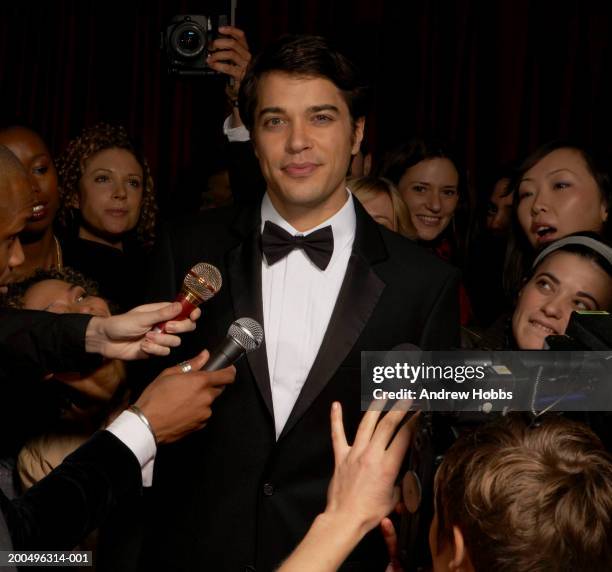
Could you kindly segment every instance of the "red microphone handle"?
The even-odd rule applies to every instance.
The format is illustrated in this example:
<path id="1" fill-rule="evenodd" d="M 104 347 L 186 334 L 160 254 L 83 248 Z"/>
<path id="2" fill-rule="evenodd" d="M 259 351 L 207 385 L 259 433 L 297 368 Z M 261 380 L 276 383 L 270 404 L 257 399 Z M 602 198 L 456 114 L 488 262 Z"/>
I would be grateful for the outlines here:
<path id="1" fill-rule="evenodd" d="M 179 321 L 187 318 L 194 309 L 197 308 L 200 302 L 196 300 L 192 297 L 188 297 L 185 293 L 181 292 L 177 296 L 175 300 L 181 303 L 182 308 L 180 313 L 170 321 Z M 167 322 L 162 322 L 155 325 L 152 330 L 159 333 L 164 333 Z"/>

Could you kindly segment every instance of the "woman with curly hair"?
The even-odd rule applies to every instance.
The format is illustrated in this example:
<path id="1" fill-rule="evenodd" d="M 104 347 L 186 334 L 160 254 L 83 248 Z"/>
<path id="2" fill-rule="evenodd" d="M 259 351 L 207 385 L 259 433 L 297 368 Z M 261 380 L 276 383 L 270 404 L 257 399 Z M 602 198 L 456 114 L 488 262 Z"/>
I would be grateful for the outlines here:
<path id="1" fill-rule="evenodd" d="M 98 282 L 102 294 L 124 308 L 138 302 L 137 293 L 131 291 L 143 266 L 144 255 L 154 243 L 157 211 L 152 178 L 146 161 L 137 150 L 123 127 L 101 123 L 82 131 L 80 136 L 72 140 L 57 162 L 60 183 L 61 203 L 58 215 L 58 224 L 62 233 L 65 263 L 77 269 Z"/>

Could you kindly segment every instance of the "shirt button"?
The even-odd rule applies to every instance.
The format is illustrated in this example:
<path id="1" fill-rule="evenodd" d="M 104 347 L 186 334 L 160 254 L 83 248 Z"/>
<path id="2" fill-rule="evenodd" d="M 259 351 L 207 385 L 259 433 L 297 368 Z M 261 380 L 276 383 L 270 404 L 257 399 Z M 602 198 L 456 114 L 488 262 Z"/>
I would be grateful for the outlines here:
<path id="1" fill-rule="evenodd" d="M 265 496 L 272 496 L 274 493 L 274 486 L 270 483 L 265 483 L 263 486 L 263 492 Z"/>

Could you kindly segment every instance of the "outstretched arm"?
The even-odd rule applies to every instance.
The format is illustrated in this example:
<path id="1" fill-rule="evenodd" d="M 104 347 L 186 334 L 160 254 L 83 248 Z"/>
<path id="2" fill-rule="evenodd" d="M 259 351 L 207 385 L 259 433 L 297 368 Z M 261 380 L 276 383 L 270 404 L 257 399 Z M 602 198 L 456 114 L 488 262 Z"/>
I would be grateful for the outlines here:
<path id="1" fill-rule="evenodd" d="M 396 432 L 398 426 L 406 414 L 406 410 L 392 410 L 379 422 L 381 411 L 368 411 L 361 420 L 353 446 L 348 445 L 343 427 L 341 407 L 339 403 L 333 403 L 331 415 L 332 438 L 335 460 L 335 471 L 328 490 L 328 501 L 325 511 L 317 517 L 304 539 L 284 564 L 280 567 L 279 572 L 296 572 L 306 570 L 321 572 L 331 572 L 337 569 L 363 537 L 391 512 L 399 499 L 399 490 L 394 485 L 403 459 L 410 442 L 412 430 L 416 417 L 415 415 Z"/>

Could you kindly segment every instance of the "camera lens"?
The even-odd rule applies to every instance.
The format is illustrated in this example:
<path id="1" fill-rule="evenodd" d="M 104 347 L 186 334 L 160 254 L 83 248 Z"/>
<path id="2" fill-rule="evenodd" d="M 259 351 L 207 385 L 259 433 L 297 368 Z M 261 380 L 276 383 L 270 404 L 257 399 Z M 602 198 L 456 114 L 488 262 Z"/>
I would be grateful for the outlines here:
<path id="1" fill-rule="evenodd" d="M 187 52 L 194 52 L 200 47 L 202 42 L 200 37 L 197 33 L 192 30 L 184 30 L 178 38 L 177 43 L 179 47 L 183 50 Z"/>
<path id="2" fill-rule="evenodd" d="M 201 54 L 204 50 L 206 45 L 206 34 L 204 29 L 196 23 L 190 21 L 184 22 L 177 26 L 173 31 L 170 38 L 170 45 L 173 50 L 183 58 L 195 58 Z"/>

